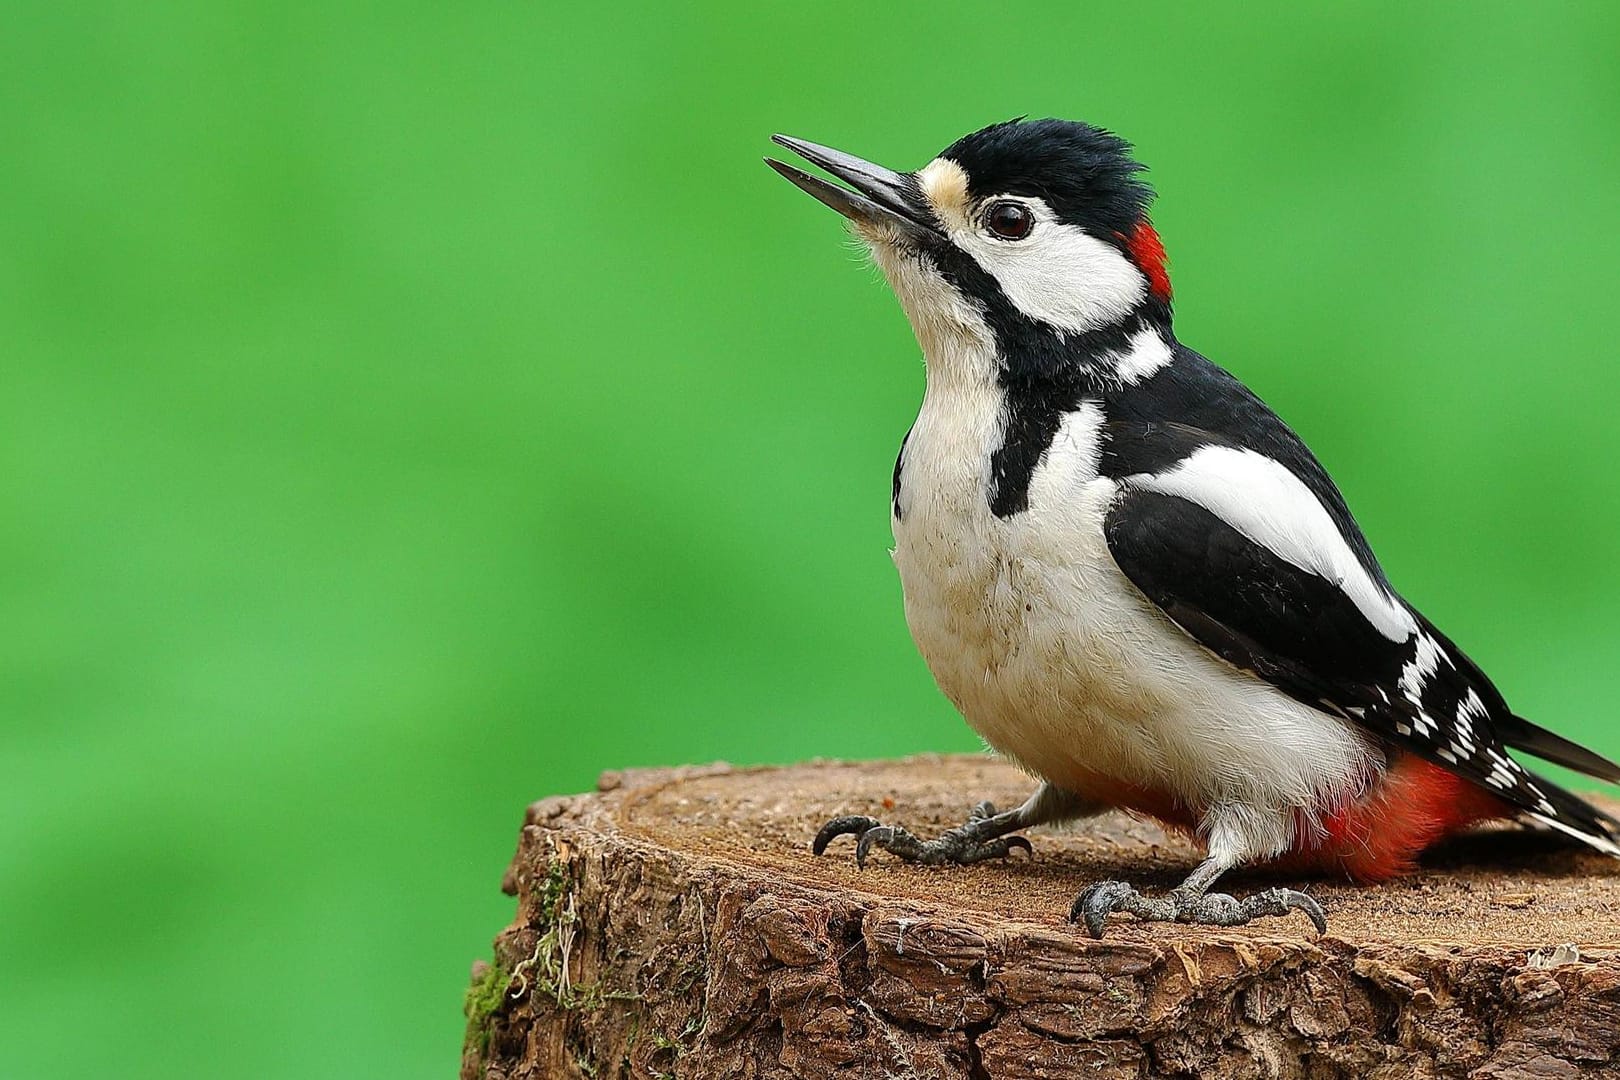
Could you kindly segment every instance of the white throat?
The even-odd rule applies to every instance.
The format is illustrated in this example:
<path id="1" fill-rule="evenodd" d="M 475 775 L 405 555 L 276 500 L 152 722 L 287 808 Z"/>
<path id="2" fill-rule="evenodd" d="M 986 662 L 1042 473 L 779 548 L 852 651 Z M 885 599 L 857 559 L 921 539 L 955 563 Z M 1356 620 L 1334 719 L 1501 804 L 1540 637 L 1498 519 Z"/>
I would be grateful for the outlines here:
<path id="1" fill-rule="evenodd" d="M 897 297 L 913 329 L 925 360 L 929 387 L 951 386 L 988 388 L 996 384 L 999 362 L 995 338 L 978 305 L 966 298 L 945 279 L 929 259 L 866 228 L 857 228 Z"/>

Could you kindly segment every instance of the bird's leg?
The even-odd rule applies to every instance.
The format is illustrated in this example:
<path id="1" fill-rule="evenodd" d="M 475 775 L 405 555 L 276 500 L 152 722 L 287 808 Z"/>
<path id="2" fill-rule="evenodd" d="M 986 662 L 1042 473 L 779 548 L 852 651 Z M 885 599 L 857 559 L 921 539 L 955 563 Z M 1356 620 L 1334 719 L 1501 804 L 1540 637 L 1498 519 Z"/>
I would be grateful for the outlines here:
<path id="1" fill-rule="evenodd" d="M 1083 922 L 1093 938 L 1101 938 L 1109 913 L 1123 911 L 1145 921 L 1169 921 L 1222 927 L 1244 925 L 1259 917 L 1285 915 L 1292 910 L 1300 910 L 1312 921 L 1318 933 L 1326 933 L 1326 918 L 1319 904 L 1304 892 L 1286 888 L 1272 888 L 1240 899 L 1228 894 L 1208 892 L 1215 880 L 1235 863 L 1228 858 L 1209 857 L 1199 864 L 1179 886 L 1163 897 L 1145 897 L 1126 881 L 1102 881 L 1083 890 L 1070 911 L 1070 921 Z"/>
<path id="2" fill-rule="evenodd" d="M 886 825 L 867 815 L 850 815 L 833 818 L 820 829 L 812 843 L 812 851 L 820 856 L 834 837 L 847 834 L 857 836 L 856 860 L 862 867 L 871 848 L 879 847 L 906 861 L 925 865 L 968 864 L 1008 856 L 1013 849 L 1033 850 L 1025 837 L 1010 834 L 1031 826 L 1075 818 L 1099 811 L 1103 807 L 1073 793 L 1044 782 L 1022 805 L 1013 810 L 998 813 L 988 800 L 975 805 L 967 822 L 931 840 L 922 840 L 900 826 Z"/>

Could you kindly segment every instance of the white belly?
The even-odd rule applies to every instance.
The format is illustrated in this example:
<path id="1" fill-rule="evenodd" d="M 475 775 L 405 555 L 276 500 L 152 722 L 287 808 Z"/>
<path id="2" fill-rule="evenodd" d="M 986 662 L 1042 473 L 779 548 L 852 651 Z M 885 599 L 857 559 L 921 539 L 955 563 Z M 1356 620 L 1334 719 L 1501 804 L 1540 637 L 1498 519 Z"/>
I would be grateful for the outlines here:
<path id="1" fill-rule="evenodd" d="M 910 631 L 940 687 L 988 744 L 1051 782 L 1083 794 L 1101 778 L 1168 796 L 1211 829 L 1211 850 L 1219 844 L 1241 858 L 1274 854 L 1290 844 L 1299 814 L 1307 820 L 1367 786 L 1377 753 L 1351 725 L 1312 710 L 1207 651 L 1172 623 L 1123 576 L 1106 547 L 1102 524 L 1118 485 L 1096 475 L 1098 407 L 1090 404 L 1069 416 L 1032 479 L 1029 510 L 1002 519 L 989 510 L 990 454 L 1001 442 L 1000 398 L 993 387 L 958 388 L 929 395 L 906 445 L 895 550 Z"/>

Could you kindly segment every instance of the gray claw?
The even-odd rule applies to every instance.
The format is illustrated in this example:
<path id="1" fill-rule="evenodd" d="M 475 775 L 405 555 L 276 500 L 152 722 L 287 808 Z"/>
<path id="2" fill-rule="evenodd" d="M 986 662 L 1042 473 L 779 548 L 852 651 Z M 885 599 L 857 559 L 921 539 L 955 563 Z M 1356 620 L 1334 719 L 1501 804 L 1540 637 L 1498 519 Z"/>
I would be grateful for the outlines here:
<path id="1" fill-rule="evenodd" d="M 1115 911 L 1125 911 L 1147 920 L 1166 921 L 1175 917 L 1175 905 L 1169 900 L 1144 898 L 1131 884 L 1121 881 L 1104 881 L 1093 884 L 1082 892 L 1071 907 L 1070 921 L 1083 921 L 1090 935 L 1095 939 L 1101 939 L 1108 916 Z"/>
<path id="2" fill-rule="evenodd" d="M 903 830 L 892 826 L 878 825 L 862 833 L 859 838 L 856 849 L 856 858 L 857 866 L 863 869 L 871 847 L 875 844 L 910 861 L 906 853 L 916 840 Z M 907 845 L 908 840 L 913 843 Z"/>
<path id="3" fill-rule="evenodd" d="M 1102 937 L 1104 925 L 1109 914 L 1118 907 L 1119 901 L 1124 897 L 1114 895 L 1118 890 L 1131 888 L 1126 883 L 1115 881 L 1104 881 L 1090 885 L 1079 894 L 1071 907 L 1069 922 L 1083 922 L 1092 938 L 1098 939 Z"/>
<path id="4" fill-rule="evenodd" d="M 1291 910 L 1297 910 L 1305 914 L 1313 924 L 1318 934 L 1326 934 L 1327 922 L 1324 911 L 1315 899 L 1301 891 L 1285 888 L 1274 888 L 1248 898 L 1244 903 L 1254 908 L 1253 915 L 1285 915 Z"/>
<path id="5" fill-rule="evenodd" d="M 850 834 L 861 836 L 881 824 L 877 819 L 862 815 L 847 815 L 833 818 L 824 824 L 812 841 L 812 853 L 819 856 L 823 854 L 831 840 L 838 836 Z"/>

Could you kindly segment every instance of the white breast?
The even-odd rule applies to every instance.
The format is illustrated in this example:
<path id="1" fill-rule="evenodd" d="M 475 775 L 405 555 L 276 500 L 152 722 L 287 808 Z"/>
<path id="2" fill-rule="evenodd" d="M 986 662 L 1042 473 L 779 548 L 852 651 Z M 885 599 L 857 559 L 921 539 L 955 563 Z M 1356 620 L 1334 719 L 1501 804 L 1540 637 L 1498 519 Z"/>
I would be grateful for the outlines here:
<path id="1" fill-rule="evenodd" d="M 1097 473 L 1101 408 L 1090 402 L 1068 416 L 1031 480 L 1029 510 L 1003 519 L 989 512 L 990 457 L 1002 440 L 1001 394 L 990 380 L 937 377 L 931 355 L 929 388 L 903 454 L 900 514 L 893 526 L 909 628 L 940 687 L 987 743 L 1050 781 L 1083 793 L 1098 777 L 1169 796 L 1204 821 L 1211 845 L 1237 858 L 1263 857 L 1287 848 L 1301 813 L 1306 820 L 1367 784 L 1375 752 L 1351 726 L 1305 706 L 1206 651 L 1171 622 L 1124 577 L 1107 549 L 1101 525 L 1118 487 Z"/>

